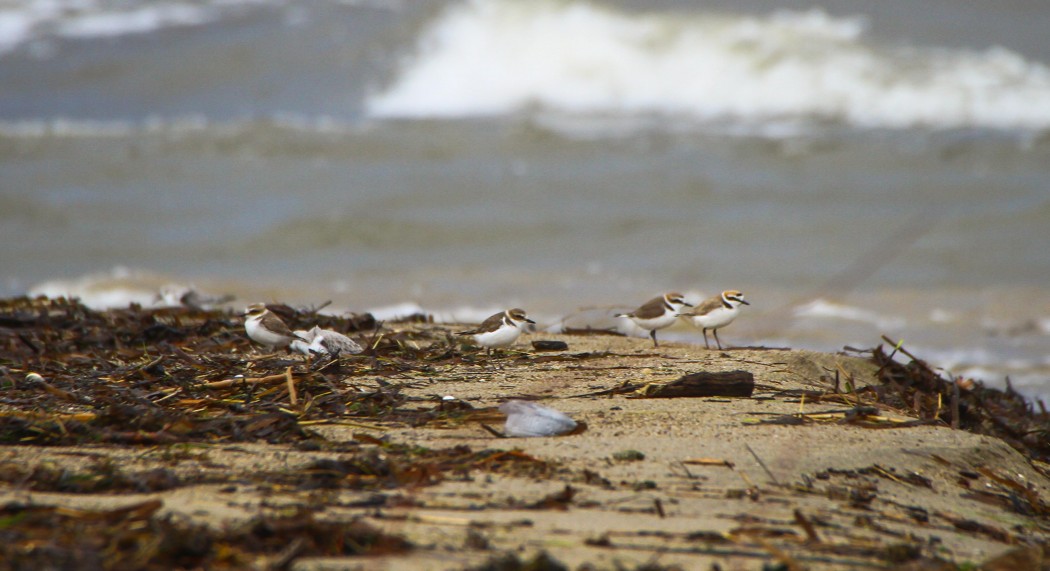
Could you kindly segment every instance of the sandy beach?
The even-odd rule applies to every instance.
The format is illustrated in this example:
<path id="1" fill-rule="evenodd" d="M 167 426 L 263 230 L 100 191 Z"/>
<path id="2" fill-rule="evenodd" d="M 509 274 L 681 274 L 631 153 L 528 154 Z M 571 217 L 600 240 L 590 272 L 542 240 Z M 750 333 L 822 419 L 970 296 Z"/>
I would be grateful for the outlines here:
<path id="1" fill-rule="evenodd" d="M 0 570 L 695 570 L 1050 570 L 1050 255 L 1050 46 L 1047 2 L 698 2 L 687 0 L 317 0 L 0 0 Z M 242 310 L 261 301 L 295 330 L 331 329 L 346 351 L 335 357 L 262 347 L 292 342 L 286 334 L 248 339 Z M 705 347 L 711 321 L 679 312 L 735 290 L 750 304 Z M 496 350 L 504 332 L 457 335 L 510 308 L 523 308 L 536 328 Z M 686 304 L 642 324 L 672 321 L 653 338 L 623 317 L 672 291 Z"/>
<path id="2" fill-rule="evenodd" d="M 97 563 L 124 568 L 451 569 L 567 568 L 572 569 L 869 569 L 1048 568 L 1050 469 L 1032 450 L 988 434 L 951 428 L 952 402 L 916 397 L 904 407 L 885 394 L 888 365 L 880 369 L 869 353 L 833 354 L 777 348 L 728 348 L 724 350 L 607 335 L 524 334 L 513 348 L 490 357 L 450 334 L 467 326 L 414 322 L 370 324 L 366 318 L 323 318 L 367 346 L 365 353 L 326 361 L 285 354 L 263 355 L 250 346 L 234 313 L 183 309 L 95 312 L 64 302 L 8 300 L 0 314 L 1 418 L 0 481 L 0 551 L 11 568 L 90 568 Z M 534 438 L 497 438 L 504 419 L 498 404 L 514 398 L 533 400 L 587 424 L 580 434 Z M 750 372 L 755 384 L 751 397 L 644 398 L 646 393 L 693 373 Z M 532 342 L 563 341 L 567 350 L 537 351 Z M 905 355 L 896 354 L 898 374 L 916 368 Z M 975 414 L 975 408 L 956 405 L 954 414 Z"/>

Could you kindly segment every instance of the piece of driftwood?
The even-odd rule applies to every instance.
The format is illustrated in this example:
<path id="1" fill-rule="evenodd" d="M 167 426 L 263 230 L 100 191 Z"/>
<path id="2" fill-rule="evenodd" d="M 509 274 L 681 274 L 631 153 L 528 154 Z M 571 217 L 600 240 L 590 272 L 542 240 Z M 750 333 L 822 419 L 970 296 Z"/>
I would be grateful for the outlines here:
<path id="1" fill-rule="evenodd" d="M 751 372 L 739 370 L 722 372 L 703 372 L 691 373 L 667 384 L 649 384 L 638 391 L 639 396 L 646 398 L 710 397 L 751 397 L 754 390 L 754 378 Z"/>
<path id="2" fill-rule="evenodd" d="M 535 351 L 563 351 L 568 350 L 569 346 L 566 342 L 558 340 L 535 340 L 531 342 Z"/>
<path id="3" fill-rule="evenodd" d="M 731 461 L 723 459 L 713 458 L 691 458 L 680 461 L 682 464 L 708 466 L 723 466 L 731 469 L 735 466 Z"/>

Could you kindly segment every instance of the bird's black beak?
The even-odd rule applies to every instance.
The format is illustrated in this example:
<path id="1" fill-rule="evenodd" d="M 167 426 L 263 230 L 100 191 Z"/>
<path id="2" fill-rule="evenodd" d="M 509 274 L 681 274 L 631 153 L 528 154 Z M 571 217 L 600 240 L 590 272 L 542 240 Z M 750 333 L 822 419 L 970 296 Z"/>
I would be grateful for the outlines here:
<path id="1" fill-rule="evenodd" d="M 525 322 L 532 324 L 535 324 L 536 322 L 528 318 L 525 318 Z"/>
<path id="2" fill-rule="evenodd" d="M 745 305 L 749 305 L 751 304 L 747 301 L 743 299 L 738 300 L 743 304 Z"/>

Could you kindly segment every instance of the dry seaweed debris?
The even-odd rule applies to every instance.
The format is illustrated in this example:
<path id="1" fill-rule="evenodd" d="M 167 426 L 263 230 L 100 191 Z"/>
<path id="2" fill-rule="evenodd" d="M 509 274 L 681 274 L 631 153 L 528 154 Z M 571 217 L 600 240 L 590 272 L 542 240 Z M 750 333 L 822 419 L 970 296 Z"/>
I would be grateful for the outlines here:
<path id="1" fill-rule="evenodd" d="M 141 493 L 162 491 L 182 486 L 186 483 L 174 470 L 164 467 L 138 471 L 125 470 L 110 458 L 101 457 L 85 469 L 74 469 L 61 467 L 53 463 L 43 462 L 30 466 L 22 462 L 0 462 L 0 483 L 11 484 L 23 489 L 38 491 L 91 494 L 113 492 L 128 492 Z"/>
<path id="2" fill-rule="evenodd" d="M 151 444 L 190 441 L 240 441 L 297 442 L 316 437 L 303 426 L 350 417 L 366 417 L 370 420 L 419 424 L 454 415 L 436 411 L 421 412 L 403 406 L 413 400 L 401 394 L 401 383 L 416 382 L 434 374 L 438 366 L 459 362 L 463 356 L 438 328 L 393 330 L 381 329 L 370 316 L 333 317 L 276 306 L 293 328 L 315 322 L 344 333 L 362 329 L 368 352 L 358 356 L 310 361 L 287 354 L 258 355 L 245 337 L 241 318 L 230 311 L 189 308 L 145 309 L 137 306 L 99 313 L 67 299 L 0 299 L 0 443 L 46 445 L 97 443 Z M 354 379 L 369 376 L 367 386 Z"/>
<path id="3" fill-rule="evenodd" d="M 523 560 L 517 553 L 507 552 L 494 555 L 480 565 L 470 567 L 467 571 L 568 571 L 568 567 L 542 550 L 531 559 Z"/>
<path id="4" fill-rule="evenodd" d="M 782 415 L 776 415 L 771 418 L 758 421 L 754 424 L 789 425 L 824 424 L 830 423 L 841 424 L 848 424 L 865 428 L 881 429 L 896 428 L 905 428 L 932 424 L 939 421 L 926 419 L 906 419 L 890 417 L 880 414 L 878 407 L 866 405 L 861 405 L 849 409 L 839 410 L 825 410 L 820 412 L 806 413 L 802 412 Z"/>
<path id="5" fill-rule="evenodd" d="M 1013 390 L 1008 381 L 1006 390 L 985 387 L 979 382 L 971 382 L 960 379 L 945 379 L 924 361 L 916 357 L 899 346 L 888 354 L 881 345 L 872 350 L 872 358 L 879 367 L 878 376 L 882 384 L 857 391 L 873 393 L 877 401 L 911 412 L 921 418 L 938 419 L 951 426 L 977 433 L 998 437 L 1026 455 L 1044 462 L 1050 461 L 1050 416 L 1040 401 L 1039 412 L 1035 410 L 1032 403 Z M 911 360 L 904 365 L 893 358 L 899 352 Z"/>
<path id="6" fill-rule="evenodd" d="M 798 398 L 801 406 L 806 403 L 837 403 L 850 405 L 850 408 L 807 413 L 784 414 L 753 422 L 759 424 L 802 425 L 820 423 L 840 423 L 875 429 L 904 428 L 933 424 L 939 424 L 1000 438 L 1028 457 L 1044 462 L 1050 461 L 1050 417 L 1043 403 L 1038 401 L 1038 412 L 1033 404 L 1011 388 L 1008 377 L 1006 390 L 985 387 L 981 382 L 968 379 L 945 378 L 924 361 L 911 354 L 898 343 L 888 354 L 881 345 L 870 350 L 871 359 L 879 367 L 876 376 L 880 384 L 857 388 L 849 374 L 840 368 L 834 372 L 834 388 L 830 391 L 795 390 L 777 392 L 775 396 Z M 898 418 L 881 414 L 883 408 L 895 409 L 916 417 L 911 419 Z M 845 392 L 840 392 L 840 373 L 846 373 Z M 906 364 L 894 359 L 898 353 L 911 359 Z M 851 352 L 870 352 L 846 347 Z M 623 392 L 623 386 L 613 390 Z"/>
<path id="7" fill-rule="evenodd" d="M 442 449 L 432 449 L 392 444 L 362 450 L 355 454 L 333 459 L 320 459 L 286 472 L 253 475 L 261 482 L 281 483 L 301 489 L 393 489 L 409 486 L 426 486 L 435 484 L 449 478 L 470 479 L 473 471 L 504 474 L 525 478 L 549 478 L 559 470 L 558 466 L 517 450 L 498 450 L 490 449 L 475 451 L 465 445 Z"/>
<path id="8" fill-rule="evenodd" d="M 303 508 L 289 515 L 260 516 L 240 526 L 218 530 L 159 513 L 163 505 L 158 499 L 108 511 L 96 511 L 12 503 L 0 508 L 0 561 L 14 569 L 199 569 L 288 568 L 298 557 L 380 555 L 408 551 L 413 546 L 402 537 L 384 533 L 360 521 L 336 522 L 317 520 L 314 510 Z"/>
<path id="9" fill-rule="evenodd" d="M 180 470 L 178 466 L 135 469 L 100 452 L 91 463 L 81 466 L 47 460 L 35 463 L 0 461 L 0 489 L 10 486 L 15 489 L 76 494 L 148 493 L 201 484 L 230 485 L 248 484 L 268 488 L 278 487 L 289 490 L 334 490 L 375 491 L 431 486 L 447 480 L 471 480 L 479 473 L 499 474 L 530 479 L 547 479 L 568 471 L 555 463 L 548 462 L 517 450 L 484 449 L 476 451 L 466 445 L 437 449 L 395 444 L 363 445 L 355 442 L 343 446 L 348 450 L 335 456 L 329 453 L 309 454 L 307 461 L 281 470 L 238 470 L 222 465 L 209 470 L 196 469 Z"/>
<path id="10" fill-rule="evenodd" d="M 328 316 L 275 304 L 268 306 L 294 328 L 314 324 L 357 335 L 367 351 L 359 355 L 312 360 L 285 353 L 261 355 L 246 338 L 241 317 L 230 311 L 181 307 L 153 309 L 136 306 L 97 313 L 71 299 L 24 298 L 0 299 L 0 444 L 55 445 L 118 443 L 148 445 L 191 441 L 210 442 L 266 441 L 272 443 L 299 443 L 320 439 L 309 426 L 365 418 L 371 423 L 448 427 L 484 418 L 487 411 L 463 410 L 445 402 L 429 409 L 418 404 L 429 399 L 405 396 L 403 387 L 424 383 L 458 365 L 485 365 L 479 353 L 465 350 L 448 330 L 415 317 L 391 327 L 378 324 L 369 315 Z M 582 360 L 588 356 L 556 357 Z"/>

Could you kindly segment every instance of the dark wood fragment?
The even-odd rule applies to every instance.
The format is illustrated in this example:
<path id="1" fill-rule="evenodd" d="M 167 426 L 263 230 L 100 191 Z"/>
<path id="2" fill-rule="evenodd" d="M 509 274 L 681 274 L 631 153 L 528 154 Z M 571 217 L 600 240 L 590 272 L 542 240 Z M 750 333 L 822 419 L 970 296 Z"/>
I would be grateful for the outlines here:
<path id="1" fill-rule="evenodd" d="M 535 351 L 563 351 L 568 350 L 569 346 L 566 342 L 558 340 L 536 340 L 531 343 Z"/>
<path id="2" fill-rule="evenodd" d="M 662 385 L 651 385 L 646 388 L 644 394 L 646 398 L 710 397 L 751 397 L 754 390 L 754 377 L 752 373 L 740 370 L 722 372 L 699 372 L 686 375 L 670 383 Z"/>

